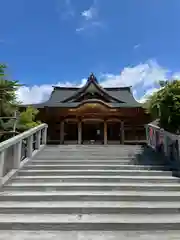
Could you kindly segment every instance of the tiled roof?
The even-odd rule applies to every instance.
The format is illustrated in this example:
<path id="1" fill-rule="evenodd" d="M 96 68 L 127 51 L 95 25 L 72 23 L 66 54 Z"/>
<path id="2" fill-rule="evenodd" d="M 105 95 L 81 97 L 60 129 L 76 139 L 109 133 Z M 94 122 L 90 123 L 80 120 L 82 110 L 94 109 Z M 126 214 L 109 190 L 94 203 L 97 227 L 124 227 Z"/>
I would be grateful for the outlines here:
<path id="1" fill-rule="evenodd" d="M 98 84 L 97 79 L 96 81 L 94 80 L 93 82 L 93 77 L 91 76 L 88 80 L 86 84 L 81 88 L 73 87 L 54 87 L 54 89 L 48 101 L 41 103 L 32 105 L 37 108 L 42 108 L 46 106 L 53 107 L 76 107 L 81 103 L 79 102 L 75 102 L 71 100 L 79 95 L 77 94 L 82 94 L 85 89 L 91 84 L 95 85 L 102 93 L 112 98 L 112 102 L 111 103 L 112 107 L 140 107 L 141 105 L 140 103 L 135 100 L 131 91 L 131 87 L 108 88 L 104 88 Z"/>

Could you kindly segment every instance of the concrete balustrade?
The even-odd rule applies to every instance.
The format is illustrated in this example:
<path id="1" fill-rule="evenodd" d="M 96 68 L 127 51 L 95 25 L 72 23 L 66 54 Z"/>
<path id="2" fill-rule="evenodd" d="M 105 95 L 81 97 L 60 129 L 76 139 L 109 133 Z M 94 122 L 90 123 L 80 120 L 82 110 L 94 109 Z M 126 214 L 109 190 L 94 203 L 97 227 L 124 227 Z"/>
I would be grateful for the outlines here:
<path id="1" fill-rule="evenodd" d="M 170 161 L 180 163 L 180 135 L 178 134 L 173 134 L 169 132 L 168 132 L 161 128 L 157 126 L 152 124 L 148 124 L 146 127 L 146 134 L 147 144 L 156 151 L 158 151 L 164 154 Z"/>
<path id="2" fill-rule="evenodd" d="M 24 158 L 30 158 L 32 157 L 34 152 L 38 150 L 43 146 L 46 145 L 47 137 L 47 131 L 48 125 L 46 124 L 42 124 L 22 133 L 5 141 L 1 143 L 0 144 L 0 186 L 2 183 L 3 177 L 7 174 L 12 170 L 16 170 L 19 169 L 21 162 Z M 34 140 L 34 134 L 35 136 L 35 143 Z M 32 146 L 35 144 L 35 147 Z"/>

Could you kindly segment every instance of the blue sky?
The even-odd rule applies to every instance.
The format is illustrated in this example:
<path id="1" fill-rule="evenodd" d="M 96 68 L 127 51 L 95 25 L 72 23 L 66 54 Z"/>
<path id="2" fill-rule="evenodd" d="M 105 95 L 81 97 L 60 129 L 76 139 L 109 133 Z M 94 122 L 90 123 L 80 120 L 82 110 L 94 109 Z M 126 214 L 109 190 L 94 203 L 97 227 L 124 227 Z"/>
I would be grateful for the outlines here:
<path id="1" fill-rule="evenodd" d="M 142 100 L 144 96 L 152 92 L 157 89 L 157 81 L 163 79 L 180 76 L 180 39 L 180 28 L 179 24 L 180 0 L 25 0 L 0 0 L 1 8 L 0 20 L 1 24 L 0 39 L 0 61 L 8 64 L 10 76 L 26 85 L 18 91 L 18 96 L 22 101 L 27 103 L 42 101 L 47 98 L 52 90 L 52 85 L 60 85 L 64 86 L 77 85 L 84 83 L 90 72 L 94 72 L 103 86 L 118 86 L 131 85 L 136 98 Z"/>

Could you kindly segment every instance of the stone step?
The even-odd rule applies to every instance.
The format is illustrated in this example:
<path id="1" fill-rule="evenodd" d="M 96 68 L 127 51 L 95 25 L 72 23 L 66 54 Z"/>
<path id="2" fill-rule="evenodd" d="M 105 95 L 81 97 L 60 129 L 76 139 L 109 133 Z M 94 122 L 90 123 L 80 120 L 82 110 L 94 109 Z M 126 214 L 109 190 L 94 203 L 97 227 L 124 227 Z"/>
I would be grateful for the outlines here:
<path id="1" fill-rule="evenodd" d="M 101 145 L 97 146 L 92 146 L 92 145 L 86 148 L 81 148 L 83 147 L 78 148 L 68 147 L 64 146 L 64 148 L 46 148 L 42 151 L 45 152 L 56 152 L 69 153 L 73 152 L 78 153 L 80 152 L 85 153 L 98 153 L 103 151 L 108 152 L 108 151 L 113 152 L 125 152 L 130 151 L 130 152 L 134 151 L 137 152 L 141 152 L 146 151 L 147 153 L 147 149 L 144 149 L 140 147 L 127 147 L 127 145 L 124 145 L 125 147 L 110 146 L 108 144 L 105 146 Z"/>
<path id="2" fill-rule="evenodd" d="M 172 184 L 164 183 L 138 183 L 140 184 L 134 183 L 83 183 L 85 182 L 77 183 L 48 183 L 50 182 L 44 183 L 21 183 L 11 182 L 9 183 L 3 187 L 3 190 L 14 191 L 42 191 L 40 190 L 47 191 L 147 191 L 145 190 L 152 191 L 180 191 L 180 184 L 178 183 L 170 183 Z"/>
<path id="3" fill-rule="evenodd" d="M 90 165 L 97 165 L 95 164 L 103 165 L 110 164 L 114 165 L 118 164 L 123 165 L 140 165 L 138 161 L 138 160 L 130 158 L 128 159 L 120 159 L 122 160 L 114 159 L 116 160 L 108 159 L 105 160 L 101 159 L 74 159 L 76 160 L 70 159 L 65 159 L 67 160 L 61 159 L 57 159 L 47 160 L 49 159 L 43 160 L 38 160 L 38 159 L 31 161 L 28 162 L 28 164 L 37 165 L 41 164 L 50 165 L 61 165 L 59 164 L 71 165 L 71 164 L 73 165 L 77 163 L 77 165 L 87 164 Z M 164 167 L 164 165 L 163 164 L 159 162 L 159 164 L 151 162 L 147 162 L 147 163 L 142 164 L 142 166 L 154 166 L 156 165 Z"/>
<path id="4" fill-rule="evenodd" d="M 91 154 L 95 155 L 98 154 L 102 154 L 104 152 L 108 154 L 112 153 L 116 154 L 127 153 L 142 153 L 143 151 L 142 149 L 128 148 L 99 148 L 95 147 L 97 148 L 81 149 L 74 150 L 72 149 L 63 149 L 65 150 L 59 149 L 52 149 L 44 150 L 40 153 L 37 154 L 45 153 L 49 154 L 53 152 L 54 153 L 61 153 L 65 155 L 66 154 L 80 154 L 78 153 L 87 154 Z"/>
<path id="5" fill-rule="evenodd" d="M 113 152 L 131 152 L 133 151 L 138 152 L 142 151 L 141 152 L 145 151 L 145 148 L 143 151 L 143 148 L 139 147 L 127 147 L 124 145 L 126 147 L 122 147 L 112 146 L 112 147 L 108 145 L 104 146 L 100 146 L 101 145 L 97 146 L 91 146 L 87 148 L 65 148 L 67 147 L 61 148 L 47 148 L 42 151 L 45 152 L 60 152 L 64 153 L 68 152 L 69 153 L 73 152 L 78 153 L 80 152 L 85 153 L 99 153 L 103 151 L 108 152 L 108 151 Z M 147 149 L 146 150 L 147 152 Z"/>
<path id="6" fill-rule="evenodd" d="M 40 175 L 39 176 L 53 175 L 57 176 L 66 175 L 75 175 L 73 176 L 82 175 L 100 175 L 107 176 L 111 175 L 124 176 L 167 176 L 172 176 L 172 172 L 168 171 L 164 171 L 140 170 L 115 170 L 95 169 L 89 169 L 91 168 L 85 169 L 76 169 L 66 170 L 50 169 L 52 170 L 44 169 L 28 169 L 24 168 L 18 172 L 18 175 L 21 176 L 25 176 L 29 175 L 34 176 Z"/>
<path id="7" fill-rule="evenodd" d="M 70 150 L 77 149 L 82 149 L 97 148 L 95 149 L 100 148 L 108 148 L 106 147 L 113 148 L 124 148 L 122 149 L 127 148 L 146 148 L 142 146 L 137 144 L 135 145 L 126 145 L 117 143 L 116 145 L 115 143 L 112 145 L 110 145 L 106 144 L 108 145 L 98 144 L 100 145 L 86 144 L 81 145 L 77 144 L 73 144 L 57 145 L 58 144 L 52 145 L 46 145 L 45 148 L 47 150 L 55 148 L 56 149 L 72 149 Z"/>
<path id="8" fill-rule="evenodd" d="M 97 147 L 97 145 L 95 149 L 95 147 L 92 147 L 88 149 L 56 149 L 45 149 L 41 152 L 46 153 L 52 153 L 52 152 L 65 154 L 69 154 L 73 153 L 77 154 L 81 153 L 86 154 L 98 154 L 103 152 L 112 153 L 116 153 L 129 152 L 133 152 L 137 153 L 145 151 L 144 150 L 140 148 L 139 149 L 133 148 L 121 148 L 113 147 L 115 148 L 105 147 Z"/>
<path id="9" fill-rule="evenodd" d="M 38 191 L 13 191 L 3 190 L 0 194 L 0 201 L 18 201 L 25 202 L 30 201 L 34 202 L 41 201 L 49 201 L 50 203 L 54 202 L 65 201 L 104 201 L 102 202 L 109 201 L 124 201 L 139 202 L 143 201 L 154 202 L 180 202 L 180 191 L 173 191 L 169 192 L 161 191 L 118 191 L 90 191 L 92 192 L 86 191 L 51 191 L 47 192 L 42 190 Z"/>
<path id="10" fill-rule="evenodd" d="M 102 150 L 105 151 L 119 152 L 128 150 L 129 151 L 134 151 L 132 150 L 139 151 L 144 151 L 142 150 L 146 148 L 141 147 L 143 146 L 137 145 L 122 145 L 124 146 L 118 145 L 110 145 L 106 144 L 108 145 L 80 145 L 82 146 L 76 145 L 66 145 L 60 146 L 50 147 L 48 146 L 43 149 L 43 152 L 64 152 L 62 153 L 69 152 L 101 152 Z"/>
<path id="11" fill-rule="evenodd" d="M 37 239 L 43 240 L 41 239 L 48 240 L 65 240 L 63 239 L 70 240 L 121 240 L 119 239 L 126 240 L 178 240 L 180 235 L 180 231 L 168 231 L 170 230 L 156 231 L 123 231 L 89 231 L 37 231 L 17 231 L 8 230 L 4 231 L 0 231 L 0 235 L 2 239 L 3 240 L 39 240 Z"/>
<path id="12" fill-rule="evenodd" d="M 151 214 L 114 214 L 84 214 L 80 215 L 70 214 L 11 214 L 0 214 L 0 229 L 7 230 L 41 230 L 45 231 L 60 230 L 68 230 L 72 231 L 78 230 L 91 231 L 96 230 L 100 231 L 127 230 L 134 230 L 138 231 L 143 230 L 179 230 L 180 226 L 180 214 L 153 214 L 153 219 Z"/>
<path id="13" fill-rule="evenodd" d="M 100 169 L 107 170 L 126 170 L 122 168 L 121 164 L 115 165 L 116 164 L 111 165 L 110 163 L 108 164 L 103 164 L 105 165 L 99 164 L 100 165 L 96 164 L 95 165 L 91 164 L 83 164 L 79 165 L 73 164 L 51 164 L 53 165 L 47 164 L 33 164 L 29 163 L 25 165 L 23 169 L 26 170 L 32 170 L 30 169 L 39 170 L 51 170 L 55 169 L 64 170 L 76 170 L 74 169 L 83 170 L 102 170 Z M 129 171 L 138 171 L 138 169 L 132 167 Z M 128 169 L 127 168 L 127 173 L 129 174 Z"/>
<path id="14" fill-rule="evenodd" d="M 86 202 L 82 201 L 74 202 L 51 202 L 50 205 L 48 201 L 36 202 L 24 202 L 18 201 L 20 202 L 0 202 L 0 214 L 37 214 L 41 214 L 39 213 L 46 214 L 119 214 L 176 214 L 180 214 L 180 203 L 178 202 L 122 202 L 124 201 L 116 202 L 115 201 L 109 202 Z"/>
<path id="15" fill-rule="evenodd" d="M 14 182 L 21 183 L 38 183 L 47 182 L 51 183 L 64 182 L 73 182 L 71 183 L 80 182 L 100 182 L 98 183 L 105 182 L 114 182 L 119 183 L 117 182 L 126 183 L 145 183 L 143 182 L 152 183 L 179 183 L 179 178 L 177 178 L 169 176 L 100 176 L 96 175 L 74 176 L 62 175 L 60 176 L 18 176 L 16 177 L 12 180 L 14 184 Z"/>
<path id="16" fill-rule="evenodd" d="M 40 160 L 50 160 L 48 159 L 55 160 L 124 160 L 130 160 L 135 158 L 134 155 L 132 155 L 128 156 L 127 154 L 121 155 L 117 155 L 111 154 L 110 156 L 106 155 L 94 156 L 89 154 L 87 155 L 81 155 L 83 154 L 69 156 L 67 155 L 57 154 L 59 155 L 52 154 L 48 154 L 44 155 L 40 154 L 38 157 L 37 155 L 35 159 Z"/>
<path id="17" fill-rule="evenodd" d="M 124 156 L 126 157 L 133 154 L 134 155 L 138 154 L 142 154 L 144 153 L 140 150 L 119 150 L 119 151 L 107 149 L 108 150 L 101 149 L 97 151 L 94 151 L 93 149 L 89 151 L 44 151 L 37 153 L 36 157 L 37 156 L 41 156 L 52 155 L 52 153 L 57 156 L 59 155 L 64 156 L 81 156 L 79 155 L 86 156 L 107 156 L 105 155 L 112 156 L 110 155 L 119 156 Z"/>
<path id="18" fill-rule="evenodd" d="M 155 165 L 140 165 L 137 163 L 136 165 L 135 161 L 131 160 L 132 161 L 120 160 L 100 160 L 102 161 L 96 160 L 57 160 L 30 160 L 27 165 L 43 165 L 41 164 L 48 165 L 77 165 L 75 166 L 84 165 L 88 166 L 95 165 L 119 165 L 124 169 L 137 169 L 135 168 L 144 169 L 151 169 L 164 170 L 168 169 L 168 166 L 153 164 Z M 129 164 L 126 163 L 130 162 L 129 163 Z"/>
<path id="19" fill-rule="evenodd" d="M 111 164 L 109 163 L 116 164 L 126 163 L 133 159 L 127 158 L 123 158 L 119 160 L 107 160 L 91 159 L 93 160 L 83 159 L 78 160 L 72 159 L 67 160 L 59 159 L 55 159 L 57 160 L 51 159 L 46 160 L 44 159 L 34 159 L 28 162 L 31 164 L 41 164 L 43 163 L 52 165 L 50 164 L 81 164 L 79 165 L 84 164 Z"/>
<path id="20" fill-rule="evenodd" d="M 113 157 L 122 159 L 123 157 L 126 158 L 130 157 L 135 156 L 138 154 L 142 154 L 141 153 L 133 152 L 132 153 L 126 152 L 114 153 L 113 151 L 112 153 L 108 152 L 109 153 L 104 152 L 96 153 L 97 154 L 89 153 L 73 153 L 68 153 L 64 154 L 60 152 L 54 153 L 55 152 L 44 153 L 44 152 L 36 155 L 36 158 L 43 157 L 44 155 L 45 159 L 48 155 L 50 159 L 53 158 L 54 158 L 54 156 L 61 158 L 65 157 L 66 158 L 72 158 L 72 160 L 75 156 L 75 158 L 80 157 L 86 158 L 87 157 L 97 158 L 97 160 L 100 156 L 100 158 L 105 157 L 111 158 L 113 155 Z"/>

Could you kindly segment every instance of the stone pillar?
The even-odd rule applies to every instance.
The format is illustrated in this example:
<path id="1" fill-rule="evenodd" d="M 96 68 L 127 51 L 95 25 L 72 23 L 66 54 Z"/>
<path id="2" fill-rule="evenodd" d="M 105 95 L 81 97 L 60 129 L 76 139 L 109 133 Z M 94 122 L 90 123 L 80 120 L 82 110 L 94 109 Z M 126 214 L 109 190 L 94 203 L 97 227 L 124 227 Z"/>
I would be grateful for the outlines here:
<path id="1" fill-rule="evenodd" d="M 146 139 L 147 144 L 149 144 L 149 136 L 148 125 L 145 125 Z"/>
<path id="2" fill-rule="evenodd" d="M 165 156 L 169 157 L 167 156 L 169 155 L 168 146 L 167 135 L 164 131 L 164 142 L 163 140 L 164 144 L 164 152 Z"/>
<path id="3" fill-rule="evenodd" d="M 42 131 L 42 144 L 45 145 L 47 144 L 47 127 L 45 127 Z"/>
<path id="4" fill-rule="evenodd" d="M 60 144 L 63 144 L 64 142 L 64 121 L 61 121 L 60 126 Z"/>
<path id="5" fill-rule="evenodd" d="M 107 142 L 107 123 L 108 122 L 104 121 L 104 143 L 106 146 Z"/>
<path id="6" fill-rule="evenodd" d="M 80 120 L 78 123 L 78 144 L 82 144 L 82 123 Z"/>
<path id="7" fill-rule="evenodd" d="M 39 131 L 37 131 L 36 136 L 36 142 L 35 147 L 37 150 L 40 149 L 41 141 L 41 130 Z"/>
<path id="8" fill-rule="evenodd" d="M 0 186 L 2 184 L 2 180 L 4 172 L 4 166 L 5 156 L 5 152 L 2 150 L 0 153 Z"/>
<path id="9" fill-rule="evenodd" d="M 124 123 L 125 122 L 121 121 L 121 130 L 120 128 L 121 134 L 121 144 L 124 144 Z"/>
<path id="10" fill-rule="evenodd" d="M 32 135 L 28 137 L 27 142 L 27 157 L 30 158 L 32 157 L 33 147 L 33 135 Z"/>
<path id="11" fill-rule="evenodd" d="M 21 141 L 15 144 L 14 147 L 13 162 L 13 169 L 19 169 L 21 160 L 22 150 L 22 139 Z"/>

